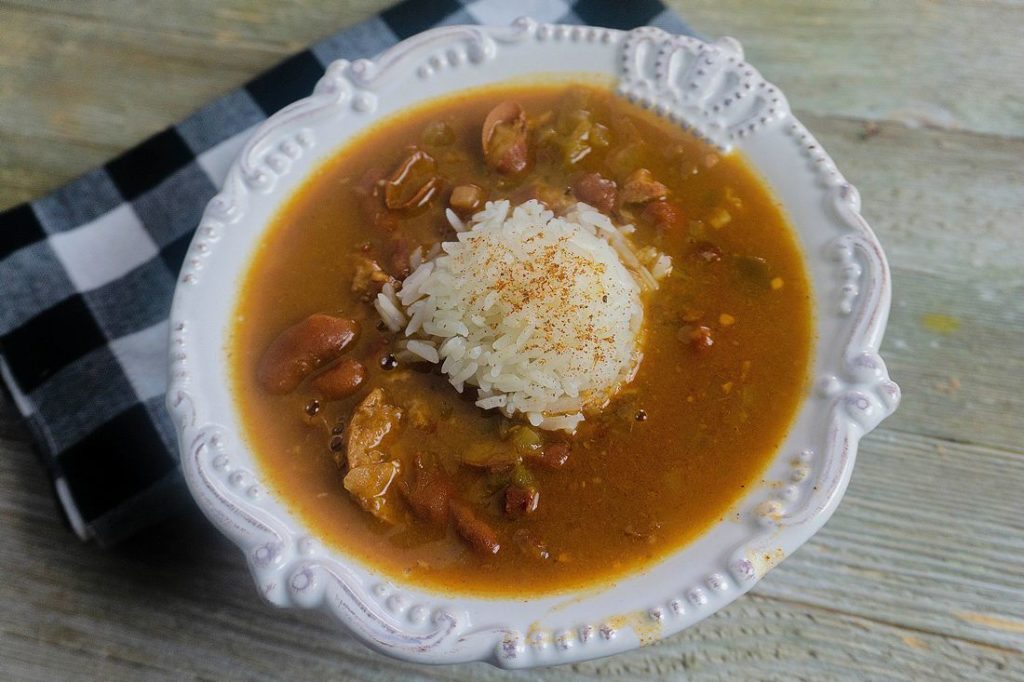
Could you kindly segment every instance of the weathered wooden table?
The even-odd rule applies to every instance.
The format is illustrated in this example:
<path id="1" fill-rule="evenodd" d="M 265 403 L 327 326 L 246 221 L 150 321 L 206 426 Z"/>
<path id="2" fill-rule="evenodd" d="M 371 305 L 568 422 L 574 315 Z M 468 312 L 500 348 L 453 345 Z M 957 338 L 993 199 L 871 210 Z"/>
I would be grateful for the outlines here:
<path id="1" fill-rule="evenodd" d="M 884 354 L 905 395 L 900 412 L 864 442 L 848 495 L 827 527 L 744 598 L 693 629 L 643 650 L 595 662 L 525 674 L 528 678 L 883 679 L 1024 678 L 1024 249 L 1024 6 L 1009 2 L 781 2 L 756 6 L 737 0 L 672 1 L 700 32 L 739 37 L 751 61 L 787 92 L 799 116 L 820 139 L 864 197 L 864 211 L 890 254 L 896 294 Z M 47 484 L 7 395 L 0 400 L 0 679 L 147 678 L 327 678 L 503 679 L 510 674 L 479 664 L 437 669 L 397 663 L 372 653 L 316 613 L 276 612 L 258 599 L 239 554 L 195 512 L 110 552 L 79 544 L 59 522 Z M 112 156 L 329 31 L 370 15 L 389 0 L 249 0 L 109 1 L 1 0 L 0 5 L 0 208 L 37 196 Z"/>

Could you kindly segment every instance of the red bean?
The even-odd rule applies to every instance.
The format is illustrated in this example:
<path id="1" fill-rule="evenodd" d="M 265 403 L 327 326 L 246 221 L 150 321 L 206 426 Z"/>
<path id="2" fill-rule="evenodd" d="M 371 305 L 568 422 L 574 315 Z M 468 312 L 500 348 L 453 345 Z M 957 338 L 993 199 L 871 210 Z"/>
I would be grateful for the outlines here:
<path id="1" fill-rule="evenodd" d="M 675 204 L 664 200 L 647 202 L 642 213 L 642 217 L 647 221 L 660 229 L 671 229 L 681 226 L 683 221 L 683 214 L 681 209 Z"/>
<path id="2" fill-rule="evenodd" d="M 482 130 L 482 145 L 486 163 L 501 174 L 518 174 L 525 170 L 528 164 L 528 130 L 525 112 L 519 104 L 513 101 L 505 101 L 493 108 L 485 119 Z"/>
<path id="3" fill-rule="evenodd" d="M 652 174 L 648 169 L 639 168 L 628 177 L 623 187 L 621 195 L 623 203 L 643 203 L 651 201 L 664 199 L 667 194 L 667 187 L 654 179 Z"/>
<path id="4" fill-rule="evenodd" d="M 403 160 L 384 184 L 385 205 L 391 210 L 407 210 L 420 208 L 430 202 L 440 188 L 441 180 L 437 173 L 437 165 L 435 159 L 425 152 L 416 150 Z"/>
<path id="5" fill-rule="evenodd" d="M 450 506 L 455 527 L 459 535 L 475 550 L 484 554 L 498 554 L 501 546 L 496 532 L 486 523 L 478 519 L 470 507 L 463 503 L 452 500 Z"/>
<path id="6" fill-rule="evenodd" d="M 559 441 L 547 444 L 543 449 L 537 459 L 540 463 L 549 468 L 554 469 L 559 469 L 563 467 L 568 460 L 571 448 L 568 443 Z"/>
<path id="7" fill-rule="evenodd" d="M 525 487 L 513 484 L 506 488 L 504 499 L 504 509 L 506 514 L 513 518 L 517 518 L 533 512 L 538 508 L 540 493 L 534 488 Z"/>
<path id="8" fill-rule="evenodd" d="M 271 393 L 280 394 L 291 392 L 313 371 L 337 359 L 352 344 L 359 332 L 359 324 L 352 320 L 321 314 L 314 314 L 285 330 L 274 340 L 261 357 L 257 370 L 257 378 L 264 389 Z"/>
<path id="9" fill-rule="evenodd" d="M 422 456 L 416 455 L 411 482 L 404 481 L 400 484 L 399 489 L 415 515 L 433 525 L 442 526 L 448 518 L 451 493 L 451 485 L 442 472 L 436 467 L 428 467 L 424 464 Z"/>
<path id="10" fill-rule="evenodd" d="M 716 262 L 720 261 L 722 257 L 722 252 L 720 248 L 711 242 L 705 241 L 700 241 L 695 244 L 695 255 L 701 260 L 707 263 Z"/>
<path id="11" fill-rule="evenodd" d="M 617 185 L 613 180 L 605 178 L 598 173 L 587 173 L 577 179 L 573 186 L 573 191 L 577 199 L 594 207 L 607 214 L 613 211 L 616 204 L 618 192 Z"/>
<path id="12" fill-rule="evenodd" d="M 346 358 L 313 379 L 312 386 L 317 391 L 327 400 L 338 400 L 351 395 L 358 391 L 365 381 L 366 377 L 366 368 L 360 361 L 350 358 Z"/>
<path id="13" fill-rule="evenodd" d="M 467 217 L 478 211 L 483 207 L 486 196 L 486 191 L 482 188 L 474 184 L 456 186 L 452 191 L 449 201 L 450 207 L 459 215 L 463 217 Z"/>

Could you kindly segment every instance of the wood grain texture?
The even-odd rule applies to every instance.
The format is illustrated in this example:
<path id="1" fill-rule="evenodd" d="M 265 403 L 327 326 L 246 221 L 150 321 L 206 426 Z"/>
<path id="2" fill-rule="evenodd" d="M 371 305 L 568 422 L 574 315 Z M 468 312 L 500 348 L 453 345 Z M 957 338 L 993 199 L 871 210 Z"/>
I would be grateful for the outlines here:
<path id="1" fill-rule="evenodd" d="M 849 493 L 829 524 L 746 597 L 690 630 L 640 651 L 588 663 L 515 675 L 481 665 L 429 668 L 390 661 L 365 649 L 320 614 L 275 611 L 258 600 L 240 555 L 195 512 L 111 552 L 76 543 L 58 520 L 46 479 L 6 396 L 0 402 L 0 679 L 268 679 L 285 669 L 290 679 L 776 679 L 1022 679 L 1024 669 L 1024 450 L 1019 439 L 1024 418 L 1024 189 L 1024 95 L 1001 75 L 1024 72 L 1024 6 L 1009 2 L 781 2 L 755 6 L 738 0 L 671 2 L 700 32 L 732 35 L 744 41 L 749 59 L 787 92 L 796 111 L 862 193 L 865 213 L 890 254 L 895 294 L 884 354 L 905 395 L 899 412 L 863 443 Z M 347 0 L 178 2 L 173 12 L 155 2 L 0 0 L 0 208 L 39 194 L 101 162 L 324 34 L 373 13 L 388 3 Z"/>
<path id="2" fill-rule="evenodd" d="M 674 0 L 670 3 L 708 35 L 734 35 L 744 43 L 747 58 L 781 87 L 798 110 L 821 115 L 853 116 L 864 119 L 901 121 L 916 127 L 933 127 L 1018 136 L 1024 131 L 1024 89 L 1010 84 L 1024 59 L 1024 43 L 1021 39 L 1021 6 L 1017 1 L 955 0 L 880 2 L 873 0 L 824 1 L 778 0 L 761 3 L 708 0 Z"/>
<path id="3" fill-rule="evenodd" d="M 190 113 L 202 104 L 237 87 L 280 60 L 336 30 L 366 18 L 392 3 L 387 0 L 292 2 L 261 3 L 250 0 L 173 2 L 173 9 L 157 1 L 3 0 L 0 4 L 0 158 L 0 209 L 57 187 Z"/>
<path id="4" fill-rule="evenodd" d="M 1020 452 L 1021 417 L 1024 413 L 1024 345 L 1019 337 L 1024 325 L 1024 249 L 1011 247 L 1024 236 L 1024 191 L 1019 184 L 1024 168 L 1024 137 L 1009 138 L 956 131 L 913 129 L 892 122 L 866 128 L 863 120 L 835 117 L 821 117 L 799 113 L 804 123 L 813 131 L 863 197 L 863 213 L 880 238 L 890 259 L 894 290 L 892 310 L 883 352 L 894 378 L 905 388 L 902 406 L 885 427 L 952 440 L 986 444 Z M 925 326 L 929 315 L 949 316 L 959 328 L 941 334 Z"/>

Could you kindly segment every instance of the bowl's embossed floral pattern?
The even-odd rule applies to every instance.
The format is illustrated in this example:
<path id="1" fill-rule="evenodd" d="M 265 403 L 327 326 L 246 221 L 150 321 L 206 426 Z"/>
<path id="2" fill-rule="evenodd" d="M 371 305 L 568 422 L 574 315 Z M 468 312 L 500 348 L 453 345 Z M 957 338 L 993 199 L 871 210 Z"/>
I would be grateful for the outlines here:
<path id="1" fill-rule="evenodd" d="M 896 408 L 900 395 L 877 351 L 888 310 L 891 283 L 883 252 L 861 216 L 859 197 L 807 130 L 793 118 L 784 96 L 744 60 L 740 44 L 727 37 L 710 44 L 647 27 L 628 32 L 597 28 L 541 24 L 525 18 L 504 29 L 461 26 L 433 30 L 407 40 L 374 60 L 335 61 L 310 96 L 285 108 L 258 128 L 229 172 L 222 191 L 208 204 L 184 264 L 172 314 L 170 410 L 178 426 L 183 472 L 202 510 L 243 550 L 263 597 L 276 605 L 327 609 L 373 647 L 398 657 L 425 662 L 488 660 L 510 668 L 565 662 L 610 654 L 676 631 L 703 618 L 742 594 L 822 524 L 837 504 L 851 471 L 858 439 Z M 194 338 L 202 317 L 202 287 L 207 263 L 228 231 L 242 228 L 258 195 L 280 198 L 287 194 L 280 184 L 332 150 L 318 141 L 318 126 L 333 125 L 348 117 L 373 115 L 393 90 L 412 80 L 424 82 L 514 61 L 533 48 L 554 46 L 568 54 L 581 45 L 612 55 L 607 72 L 616 78 L 619 94 L 684 126 L 724 151 L 770 133 L 792 145 L 811 167 L 821 200 L 827 204 L 832 238 L 807 258 L 828 263 L 833 291 L 818 291 L 818 314 L 831 316 L 831 356 L 819 349 L 818 373 L 807 401 L 821 408 L 814 427 L 796 428 L 798 443 L 779 452 L 778 484 L 750 493 L 738 509 L 741 540 L 698 562 L 706 568 L 682 583 L 629 588 L 631 609 L 595 607 L 583 621 L 540 627 L 504 602 L 449 598 L 395 585 L 350 562 L 309 535 L 264 485 L 238 434 L 220 422 L 229 420 L 207 404 L 195 381 L 201 354 L 212 350 Z M 530 65 L 505 69 L 522 74 L 551 70 Z"/>

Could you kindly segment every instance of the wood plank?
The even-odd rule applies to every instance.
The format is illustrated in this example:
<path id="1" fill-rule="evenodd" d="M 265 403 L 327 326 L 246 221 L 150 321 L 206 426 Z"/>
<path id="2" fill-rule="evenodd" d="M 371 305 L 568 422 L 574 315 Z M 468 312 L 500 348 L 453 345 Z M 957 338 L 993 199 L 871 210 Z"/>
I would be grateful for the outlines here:
<path id="1" fill-rule="evenodd" d="M 184 34 L 202 39 L 208 45 L 212 39 L 214 47 L 245 44 L 286 53 L 291 53 L 326 35 L 374 15 L 394 4 L 394 0 L 282 0 L 272 3 L 253 2 L 249 0 L 222 0 L 212 3 L 207 0 L 178 0 L 173 11 L 162 11 L 161 3 L 132 0 L 5 0 L 5 6 L 44 18 L 59 16 L 88 23 L 114 24 L 122 31 L 140 32 L 147 35 L 168 36 Z"/>
<path id="2" fill-rule="evenodd" d="M 1024 5 L 1014 2 L 945 0 L 879 3 L 868 0 L 826 0 L 809 3 L 798 0 L 752 3 L 741 0 L 667 0 L 671 5 L 708 36 L 731 35 L 744 43 L 747 58 L 786 93 L 792 103 L 801 110 L 820 115 L 834 114 L 879 120 L 903 121 L 911 125 L 970 130 L 1013 136 L 1024 135 L 1024 91 L 1012 84 L 1024 67 L 1024 43 L 1021 39 Z"/>
<path id="3" fill-rule="evenodd" d="M 872 124 L 850 117 L 820 117 L 800 110 L 797 115 L 816 135 L 847 177 L 861 192 L 864 214 L 882 239 L 891 263 L 910 265 L 914 270 L 948 279 L 971 279 L 1008 289 L 1024 283 L 1024 252 L 1005 248 L 1005 243 L 1020 237 L 1024 192 L 1019 181 L 1024 168 L 1024 138 L 1012 138 L 961 131 L 919 130 L 892 123 Z"/>
<path id="4" fill-rule="evenodd" d="M 0 135 L 6 138 L 0 166 L 20 167 L 48 145 L 63 151 L 39 172 L 1 176 L 0 209 L 53 188 L 107 159 L 114 150 L 121 150 L 180 119 L 210 99 L 237 86 L 286 55 L 385 6 L 390 0 L 330 2 L 283 1 L 257 7 L 244 0 L 180 3 L 172 13 L 146 3 L 9 0 L 0 9 L 6 45 L 0 52 Z M 956 2 L 864 4 L 829 0 L 811 10 L 801 4 L 753 6 L 746 3 L 673 0 L 670 4 L 708 36 L 732 32 L 747 43 L 748 58 L 781 85 L 801 111 L 932 124 L 1014 135 L 1024 134 L 1024 95 L 998 79 L 1024 69 L 1024 47 L 1014 34 L 1024 12 L 1019 6 Z"/>
<path id="5" fill-rule="evenodd" d="M 35 199 L 65 182 L 113 157 L 124 149 L 117 143 L 97 144 L 85 140 L 58 139 L 51 135 L 40 138 L 26 135 L 13 131 L 1 131 L 0 136 L 0 211 L 14 204 Z"/>
<path id="6" fill-rule="evenodd" d="M 0 204 L 0 210 L 48 191 L 105 161 L 122 150 L 181 119 L 206 102 L 237 87 L 275 63 L 329 33 L 367 17 L 388 4 L 388 0 L 368 2 L 281 2 L 255 8 L 249 1 L 176 3 L 172 12 L 151 4 L 123 0 L 116 2 L 8 2 L 0 6 L 3 46 L 0 50 Z"/>
<path id="7" fill-rule="evenodd" d="M 286 52 L 247 45 L 208 46 L 204 38 L 182 34 L 154 36 L 140 31 L 126 31 L 115 23 L 101 24 L 58 15 L 54 16 L 4 9 L 0 22 L 4 27 L 4 47 L 0 54 L 0 161 L 3 185 L 2 207 L 53 188 L 103 162 L 120 151 L 187 115 L 200 104 L 244 82 L 254 73 L 279 60 Z"/>
<path id="8" fill-rule="evenodd" d="M 1020 451 L 1020 426 L 1024 408 L 1024 346 L 1019 337 L 1024 324 L 1024 249 L 1006 247 L 1020 240 L 1024 195 L 1019 183 L 1024 140 L 969 133 L 909 129 L 899 124 L 883 124 L 866 139 L 864 123 L 856 120 L 802 116 L 863 198 L 863 211 L 887 250 L 893 274 L 893 307 L 883 352 L 895 380 L 905 386 L 903 403 L 887 427 Z M 940 329 L 929 323 L 936 317 L 949 325 Z"/>
<path id="9" fill-rule="evenodd" d="M 759 594 L 827 608 L 917 630 L 940 633 L 972 641 L 1024 652 L 1024 527 L 1020 523 L 1019 491 L 1024 489 L 1024 456 L 1014 453 L 884 429 L 865 440 L 847 496 L 828 525 L 756 588 Z"/>

